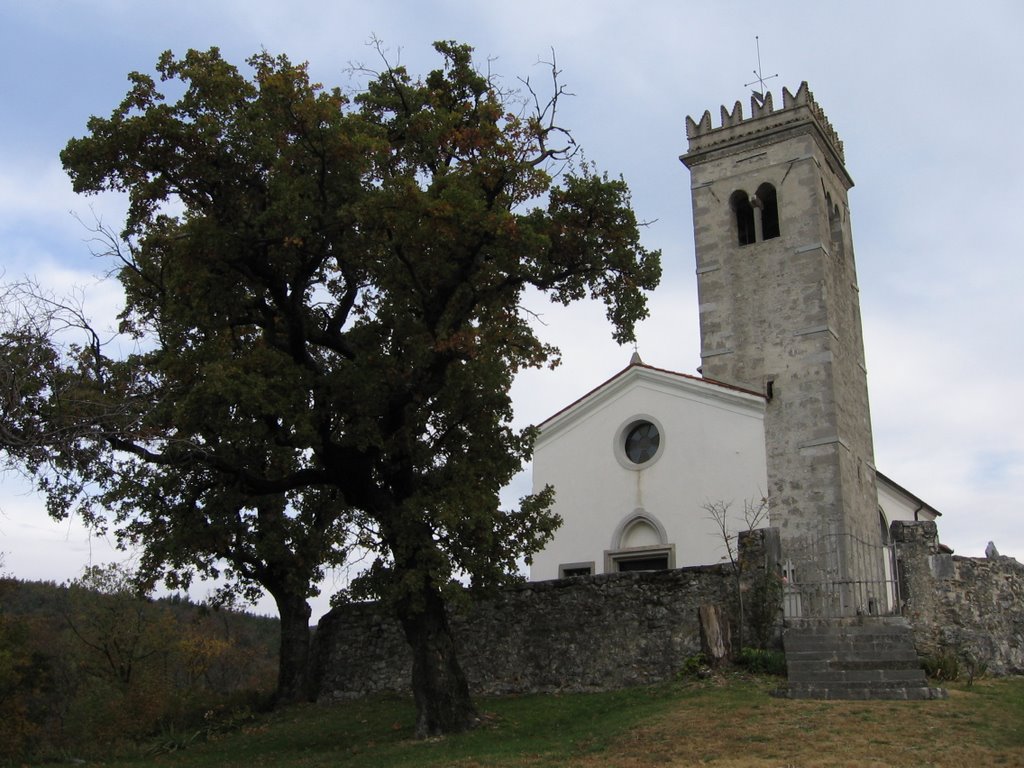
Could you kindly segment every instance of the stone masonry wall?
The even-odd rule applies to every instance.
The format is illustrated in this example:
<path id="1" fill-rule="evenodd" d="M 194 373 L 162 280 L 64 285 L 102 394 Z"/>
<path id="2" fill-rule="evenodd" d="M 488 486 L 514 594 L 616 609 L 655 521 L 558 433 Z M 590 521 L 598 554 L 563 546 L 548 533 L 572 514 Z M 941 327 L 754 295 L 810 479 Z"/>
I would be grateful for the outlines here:
<path id="1" fill-rule="evenodd" d="M 451 624 L 472 692 L 489 695 L 509 693 L 606 690 L 666 680 L 678 673 L 687 657 L 700 651 L 699 606 L 706 603 L 726 604 L 735 584 L 728 566 L 707 566 L 648 573 L 618 573 L 523 584 L 508 588 L 489 600 L 472 602 L 454 611 Z M 315 656 L 319 671 L 318 700 L 326 701 L 358 697 L 375 692 L 408 692 L 412 660 L 399 625 L 377 605 L 364 603 L 336 607 L 321 620 L 317 632 Z"/>
<path id="2" fill-rule="evenodd" d="M 730 605 L 736 583 L 730 566 L 716 565 L 647 573 L 619 573 L 522 584 L 509 588 L 489 600 L 467 601 L 450 618 L 462 663 L 474 693 L 488 695 L 534 692 L 598 691 L 670 680 L 701 647 L 698 608 L 704 604 Z M 1024 565 L 1009 557 L 980 558 L 956 557 L 940 549 L 935 523 L 894 522 L 890 533 L 896 546 L 903 613 L 913 626 L 918 653 L 925 657 L 943 653 L 968 654 L 985 663 L 990 674 L 1024 674 Z M 411 656 L 398 623 L 377 604 L 361 603 L 337 607 L 322 619 L 317 629 L 314 654 L 319 701 L 333 701 L 384 692 L 407 693 L 411 674 Z M 770 568 L 779 558 L 777 531 L 759 531 L 742 546 L 750 574 L 767 563 Z"/>
<path id="3" fill-rule="evenodd" d="M 901 594 L 905 614 L 914 628 L 917 651 L 925 657 L 951 652 L 961 657 L 968 655 L 986 664 L 989 674 L 1024 674 L 1024 565 L 1010 557 L 976 558 L 956 556 L 943 551 L 939 546 L 936 525 L 932 522 L 894 522 L 891 528 L 892 540 L 897 546 Z"/>

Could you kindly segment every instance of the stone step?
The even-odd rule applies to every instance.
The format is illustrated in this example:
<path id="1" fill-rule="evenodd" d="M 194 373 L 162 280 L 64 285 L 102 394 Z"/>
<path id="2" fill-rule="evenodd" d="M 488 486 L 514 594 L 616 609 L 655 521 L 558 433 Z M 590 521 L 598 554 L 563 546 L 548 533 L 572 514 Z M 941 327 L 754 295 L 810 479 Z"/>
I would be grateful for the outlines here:
<path id="1" fill-rule="evenodd" d="M 838 670 L 806 671 L 788 675 L 788 680 L 792 683 L 802 683 L 828 685 L 847 685 L 853 687 L 873 687 L 880 684 L 898 683 L 904 685 L 912 683 L 923 685 L 927 683 L 924 673 L 921 669 L 911 670 Z"/>
<path id="2" fill-rule="evenodd" d="M 794 649 L 791 644 L 786 644 L 787 658 L 800 659 L 821 659 L 844 658 L 854 659 L 861 658 L 898 658 L 917 659 L 916 649 L 912 645 L 906 644 L 893 644 L 886 646 L 875 647 L 871 646 L 859 646 L 827 647 L 807 649 L 798 647 Z"/>
<path id="3" fill-rule="evenodd" d="M 786 620 L 786 629 L 804 632 L 818 632 L 829 633 L 840 629 L 853 633 L 864 633 L 881 630 L 886 631 L 898 631 L 903 630 L 912 631 L 912 626 L 906 618 L 901 616 L 862 616 L 822 619 L 807 619 L 791 618 Z"/>
<path id="4" fill-rule="evenodd" d="M 906 620 L 898 617 L 859 617 L 850 619 L 791 622 L 783 631 L 783 642 L 787 663 L 787 688 L 779 694 L 793 698 L 816 699 L 883 699 L 896 700 L 941 698 L 946 691 L 929 687 L 915 650 L 912 630 Z"/>
<path id="5" fill-rule="evenodd" d="M 806 646 L 784 642 L 784 648 L 791 653 L 797 653 L 807 657 L 814 656 L 844 655 L 848 656 L 859 655 L 886 655 L 914 648 L 913 644 L 909 643 L 862 644 L 852 643 L 840 643 L 828 645 L 812 646 Z"/>
<path id="6" fill-rule="evenodd" d="M 864 687 L 859 688 L 818 686 L 790 685 L 774 694 L 793 699 L 840 700 L 920 700 L 943 699 L 949 697 L 946 689 L 922 686 Z"/>
<path id="7" fill-rule="evenodd" d="M 784 634 L 784 638 L 800 643 L 813 644 L 838 641 L 843 642 L 902 642 L 909 638 L 913 639 L 913 634 L 909 632 L 884 632 L 856 633 L 837 631 L 829 634 L 818 632 L 806 633 L 787 630 Z"/>
<path id="8" fill-rule="evenodd" d="M 917 663 L 918 659 L 916 650 L 905 648 L 900 648 L 887 651 L 875 651 L 870 649 L 848 650 L 831 650 L 786 652 L 787 661 L 819 661 L 823 662 L 840 661 L 848 661 L 855 663 L 862 661 L 873 661 L 894 660 L 906 663 Z"/>
<path id="9" fill-rule="evenodd" d="M 883 637 L 861 636 L 847 636 L 830 637 L 818 636 L 813 638 L 793 637 L 783 637 L 784 644 L 795 649 L 804 648 L 810 649 L 826 647 L 866 647 L 877 646 L 881 647 L 913 645 L 912 637 L 887 636 Z"/>
<path id="10" fill-rule="evenodd" d="M 883 659 L 791 659 L 787 658 L 787 667 L 790 674 L 802 671 L 833 670 L 888 670 L 909 669 L 922 670 L 916 657 L 912 659 L 895 659 L 891 658 Z"/>
<path id="11" fill-rule="evenodd" d="M 784 634 L 784 639 L 801 644 L 813 645 L 834 642 L 881 643 L 898 643 L 913 639 L 913 634 L 909 632 L 888 632 L 854 633 L 838 631 L 830 634 L 817 632 L 813 633 L 806 633 L 787 630 Z"/>

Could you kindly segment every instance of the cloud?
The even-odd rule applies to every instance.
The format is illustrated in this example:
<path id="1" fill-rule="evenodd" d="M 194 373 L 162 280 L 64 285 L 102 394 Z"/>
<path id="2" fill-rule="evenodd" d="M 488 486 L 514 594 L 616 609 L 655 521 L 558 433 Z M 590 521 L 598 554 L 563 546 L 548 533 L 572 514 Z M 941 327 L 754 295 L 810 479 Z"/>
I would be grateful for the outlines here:
<path id="1" fill-rule="evenodd" d="M 1017 355 L 983 354 L 978 358 L 993 361 L 989 366 L 978 366 L 972 361 L 950 361 L 949 351 L 970 343 L 957 337 L 956 329 L 938 329 L 898 322 L 900 318 L 881 314 L 865 316 L 866 336 L 878 342 L 868 347 L 869 375 L 877 467 L 944 513 L 940 523 L 940 537 L 966 554 L 980 554 L 989 538 L 995 540 L 1003 553 L 1024 552 L 1024 534 L 1017 524 L 1015 511 L 1024 492 L 1024 435 L 1019 428 L 1018 414 L 1008 398 L 1024 376 L 1024 365 Z"/>
<path id="2" fill-rule="evenodd" d="M 41 220 L 45 220 L 52 226 L 60 223 L 52 221 L 55 211 L 66 212 L 75 206 L 79 200 L 72 190 L 70 181 L 56 159 L 33 157 L 16 157 L 3 152 L 0 157 L 5 172 L 0 177 L 0 228 L 9 229 L 27 223 L 37 224 Z"/>
<path id="3" fill-rule="evenodd" d="M 89 255 L 86 233 L 67 211 L 89 218 L 90 204 L 113 226 L 123 214 L 123 199 L 74 197 L 56 155 L 69 137 L 83 134 L 89 114 L 108 114 L 126 92 L 128 71 L 151 70 L 161 50 L 218 45 L 234 63 L 263 48 L 310 61 L 311 74 L 328 85 L 347 85 L 349 62 L 378 60 L 366 43 L 375 34 L 416 74 L 439 65 L 430 43 L 452 38 L 473 44 L 510 86 L 529 74 L 538 85 L 547 75 L 533 64 L 554 49 L 573 98 L 563 100 L 563 120 L 599 167 L 626 176 L 639 217 L 655 222 L 643 232 L 645 246 L 662 249 L 666 277 L 651 299 L 652 317 L 639 328 L 639 352 L 649 364 L 692 373 L 700 360 L 688 174 L 676 158 L 686 149 L 684 118 L 741 99 L 749 112 L 746 87 L 756 65 L 754 35 L 760 35 L 762 65 L 775 94 L 806 79 L 846 144 L 847 164 L 857 183 L 851 197 L 878 467 L 943 511 L 940 536 L 961 551 L 980 552 L 991 537 L 1004 553 L 1024 555 L 1024 538 L 1018 532 L 1023 424 L 1014 396 L 1024 376 L 1018 329 L 1024 325 L 1024 259 L 1020 259 L 1018 211 L 1024 207 L 1024 157 L 1016 135 L 1024 107 L 1015 94 L 1024 4 L 999 3 L 978 7 L 942 0 L 922 11 L 918 4 L 827 3 L 799 0 L 770 9 L 753 1 L 689 4 L 657 0 L 629 5 L 609 0 L 525 0 L 515 6 L 449 0 L 386 0 L 376 3 L 225 1 L 200 4 L 114 0 L 51 2 L 10 4 L 0 36 L 6 114 L 18 116 L 0 126 L 0 260 L 7 277 L 33 272 L 53 286 L 85 285 L 97 322 L 111 324 L 119 302 L 116 285 L 95 282 L 104 266 Z M 541 337 L 562 347 L 564 362 L 557 370 L 523 373 L 513 389 L 517 425 L 540 422 L 625 366 L 633 349 L 614 345 L 600 305 L 563 309 L 542 304 Z M 525 474 L 514 484 L 513 498 L 530 488 Z"/>

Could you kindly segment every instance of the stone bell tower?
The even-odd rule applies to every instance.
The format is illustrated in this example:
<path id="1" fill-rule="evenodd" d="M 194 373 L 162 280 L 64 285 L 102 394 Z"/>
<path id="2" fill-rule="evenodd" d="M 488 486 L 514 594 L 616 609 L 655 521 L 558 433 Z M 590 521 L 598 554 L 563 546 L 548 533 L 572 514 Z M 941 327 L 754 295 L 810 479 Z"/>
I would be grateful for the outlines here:
<path id="1" fill-rule="evenodd" d="M 771 524 L 780 530 L 784 558 L 791 557 L 806 574 L 814 570 L 831 581 L 827 598 L 830 615 L 886 611 L 886 590 L 849 585 L 881 584 L 881 558 L 863 554 L 881 543 L 861 322 L 847 192 L 854 184 L 845 167 L 843 144 L 804 82 L 794 94 L 783 88 L 781 108 L 774 108 L 771 94 L 751 100 L 751 117 L 745 117 L 738 101 L 730 112 L 721 107 L 721 126 L 713 127 L 709 111 L 697 121 L 687 117 L 688 151 L 680 159 L 690 169 L 700 311 L 702 374 L 707 378 L 763 392 L 768 398 L 765 421 Z"/>

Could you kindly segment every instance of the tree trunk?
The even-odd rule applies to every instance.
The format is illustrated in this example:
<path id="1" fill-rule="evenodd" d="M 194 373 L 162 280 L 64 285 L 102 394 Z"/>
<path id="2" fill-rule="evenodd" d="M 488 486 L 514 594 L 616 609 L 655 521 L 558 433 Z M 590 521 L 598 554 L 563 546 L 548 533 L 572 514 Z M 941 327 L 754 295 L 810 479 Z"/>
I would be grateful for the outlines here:
<path id="1" fill-rule="evenodd" d="M 724 613 L 718 605 L 710 604 L 699 605 L 698 611 L 702 651 L 711 666 L 716 667 L 727 661 L 731 654 L 731 648 L 729 626 Z"/>
<path id="2" fill-rule="evenodd" d="M 312 691 L 309 682 L 310 642 L 310 629 L 309 624 L 311 609 L 307 601 L 302 597 L 290 595 L 274 595 L 280 617 L 280 637 L 279 670 L 275 704 L 287 704 L 305 702 L 312 699 Z"/>
<path id="3" fill-rule="evenodd" d="M 422 738 L 469 730 L 479 724 L 479 718 L 470 696 L 467 682 L 458 660 L 446 613 L 444 599 L 435 587 L 426 582 L 419 592 L 399 601 L 398 616 L 413 653 L 412 687 L 417 710 L 415 737 Z"/>

